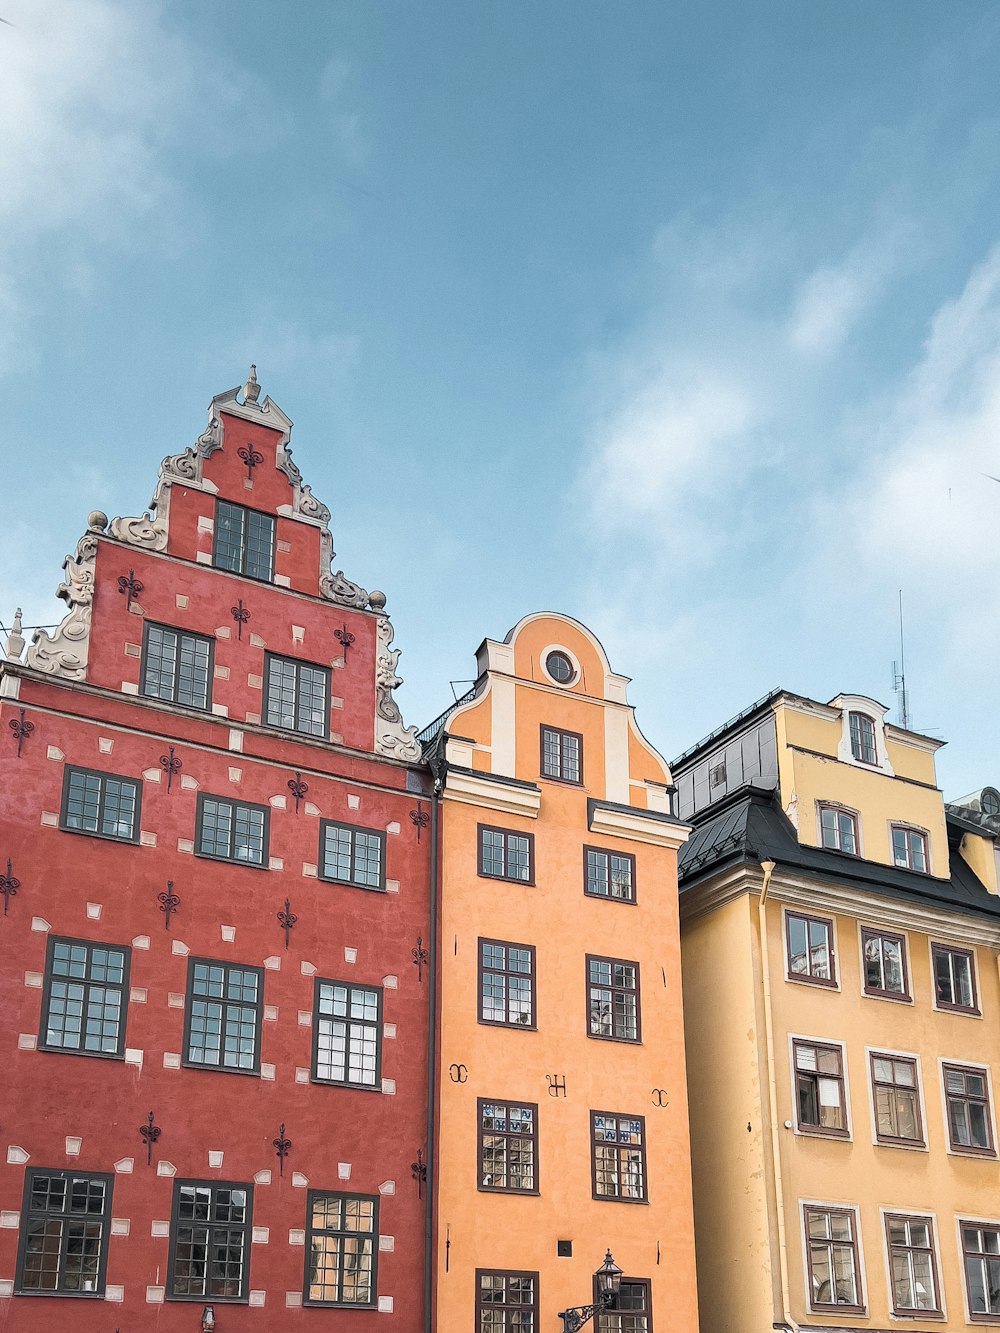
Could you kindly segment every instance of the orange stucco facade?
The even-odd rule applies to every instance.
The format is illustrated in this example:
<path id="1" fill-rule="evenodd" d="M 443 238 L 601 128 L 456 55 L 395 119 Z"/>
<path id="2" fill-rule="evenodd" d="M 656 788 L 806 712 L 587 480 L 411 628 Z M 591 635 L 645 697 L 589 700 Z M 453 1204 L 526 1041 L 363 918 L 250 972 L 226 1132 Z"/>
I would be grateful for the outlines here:
<path id="1" fill-rule="evenodd" d="M 593 1274 L 609 1248 L 623 1272 L 624 1310 L 597 1318 L 597 1332 L 697 1333 L 697 1314 L 679 947 L 677 852 L 688 830 L 671 812 L 670 771 L 637 730 L 623 677 L 614 674 L 596 637 L 567 616 L 527 616 L 502 643 L 487 640 L 480 649 L 476 696 L 449 714 L 437 742 L 441 783 L 439 1141 L 436 1216 L 436 1327 L 444 1331 L 480 1327 L 482 1305 L 506 1312 L 489 1327 L 555 1329 L 560 1310 L 594 1301 Z M 609 997 L 594 957 L 627 965 L 617 978 L 629 993 Z M 530 968 L 531 975 L 503 976 L 506 966 Z M 502 1132 L 516 1118 L 520 1132 L 516 1142 Z M 512 1318 L 520 1301 L 533 1322 Z M 572 737 L 561 752 L 551 733 Z"/>

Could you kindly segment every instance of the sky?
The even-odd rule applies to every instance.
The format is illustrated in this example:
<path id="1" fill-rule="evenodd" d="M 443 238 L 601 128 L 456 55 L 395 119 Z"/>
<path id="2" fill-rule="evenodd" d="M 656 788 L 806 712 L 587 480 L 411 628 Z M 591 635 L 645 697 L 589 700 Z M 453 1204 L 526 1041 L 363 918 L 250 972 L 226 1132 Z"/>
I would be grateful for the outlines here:
<path id="1" fill-rule="evenodd" d="M 910 0 L 521 2 L 300 0 L 292 6 L 221 0 L 0 0 L 0 622 L 22 605 L 27 625 L 59 619 L 55 589 L 91 508 L 130 516 L 147 506 L 160 458 L 195 442 L 212 395 L 243 381 L 253 361 L 264 391 L 293 419 L 295 461 L 331 511 L 338 569 L 387 595 L 406 683 L 397 694 L 407 721 L 425 725 L 474 672 L 474 649 L 534 610 L 562 610 L 592 627 L 630 686 L 641 729 L 669 759 L 777 685 L 820 700 L 857 692 L 891 705 L 902 593 L 911 726 L 948 742 L 938 757 L 939 782 L 950 798 L 1000 781 L 998 669 L 1000 638 L 1000 16 L 994 3 Z"/>

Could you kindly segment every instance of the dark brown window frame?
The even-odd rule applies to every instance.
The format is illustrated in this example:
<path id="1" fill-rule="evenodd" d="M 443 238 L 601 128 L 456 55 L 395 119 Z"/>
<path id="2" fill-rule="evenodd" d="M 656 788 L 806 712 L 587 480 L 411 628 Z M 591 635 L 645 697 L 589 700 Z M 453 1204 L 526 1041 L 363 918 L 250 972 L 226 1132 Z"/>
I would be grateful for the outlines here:
<path id="1" fill-rule="evenodd" d="M 848 733 L 852 757 L 856 762 L 870 768 L 880 767 L 878 740 L 878 723 L 872 716 L 858 709 L 848 711 Z M 856 752 L 854 742 L 854 730 L 851 720 L 856 717 L 871 726 L 871 735 L 873 758 L 869 760 Z M 859 725 L 859 750 L 864 748 L 860 740 L 862 729 Z"/>
<path id="2" fill-rule="evenodd" d="M 861 970 L 864 995 L 872 997 L 913 1004 L 909 975 L 907 938 L 905 934 L 889 931 L 877 927 L 861 926 Z M 865 950 L 866 944 L 871 939 L 888 939 L 899 943 L 901 947 L 901 959 L 903 991 L 894 991 L 868 986 Z"/>
<path id="3" fill-rule="evenodd" d="M 869 1075 L 873 1108 L 873 1116 L 876 1141 L 881 1144 L 913 1148 L 923 1148 L 927 1147 L 921 1093 L 920 1070 L 918 1057 L 871 1049 L 869 1053 Z M 908 1138 L 884 1134 L 880 1131 L 879 1125 L 876 1089 L 881 1087 L 896 1090 L 901 1085 L 884 1083 L 876 1079 L 875 1063 L 876 1059 L 905 1063 L 912 1067 L 914 1076 L 912 1091 L 915 1097 L 917 1137 Z M 903 1084 L 903 1091 L 908 1091 Z"/>
<path id="4" fill-rule="evenodd" d="M 481 877 L 532 887 L 535 885 L 535 833 L 480 823 L 477 826 L 477 873 Z M 484 845 L 483 835 L 487 833 L 501 834 L 504 840 L 504 866 L 506 871 L 510 860 L 508 838 L 514 837 L 527 840 L 528 878 L 522 878 L 505 874 L 497 874 L 485 868 Z"/>
<path id="5" fill-rule="evenodd" d="M 584 785 L 584 738 L 582 733 L 541 723 L 539 734 L 539 773 L 543 779 L 580 787 Z M 569 778 L 562 776 L 564 765 L 562 740 L 570 737 L 577 739 L 579 743 L 579 778 Z M 552 774 L 545 770 L 545 742 L 546 732 L 560 737 L 560 751 L 559 774 Z"/>
<path id="6" fill-rule="evenodd" d="M 826 851 L 835 850 L 844 855 L 860 857 L 861 853 L 860 830 L 860 817 L 858 811 L 837 802 L 821 800 L 816 802 L 819 820 L 820 848 Z M 837 829 L 838 843 L 836 847 L 832 847 L 823 840 L 823 814 L 826 810 L 835 812 L 838 818 Z M 839 824 L 839 816 L 847 816 L 852 822 L 855 848 L 853 852 L 846 850 L 841 844 L 841 836 Z"/>
<path id="7" fill-rule="evenodd" d="M 132 946 L 108 943 L 102 940 L 87 940 L 71 937 L 49 935 L 47 943 L 38 1049 L 51 1053 L 121 1061 L 125 1056 L 129 997 Z M 51 993 L 54 976 L 53 967 L 55 949 L 58 944 L 82 946 L 88 949 L 87 971 L 91 968 L 90 950 L 104 948 L 124 954 L 123 979 L 121 983 L 73 978 L 85 987 L 96 986 L 117 989 L 121 995 L 120 1020 L 116 1052 L 94 1051 L 47 1043 L 46 1037 L 51 1006 Z"/>
<path id="8" fill-rule="evenodd" d="M 59 817 L 60 830 L 89 837 L 98 838 L 126 845 L 138 845 L 140 840 L 142 797 L 144 784 L 142 779 L 122 774 L 75 765 L 66 764 L 64 768 L 62 793 Z M 98 804 L 98 823 L 104 813 L 106 796 L 105 785 L 108 780 L 131 784 L 135 789 L 134 826 L 132 835 L 127 836 L 105 832 L 100 829 L 93 830 L 72 826 L 67 823 L 70 788 L 74 773 L 100 779 L 101 786 Z"/>
<path id="9" fill-rule="evenodd" d="M 254 1184 L 245 1182 L 192 1178 L 175 1179 L 172 1197 L 165 1299 L 171 1302 L 213 1304 L 219 1303 L 247 1305 L 249 1301 L 253 1219 Z M 180 1206 L 181 1192 L 183 1188 L 211 1189 L 214 1202 L 215 1191 L 221 1189 L 246 1191 L 246 1219 L 240 1228 L 243 1233 L 242 1262 L 242 1281 L 240 1294 L 233 1296 L 210 1294 L 175 1294 L 173 1288 L 176 1280 L 177 1244 L 180 1221 Z M 205 1224 L 211 1232 L 216 1226 L 226 1227 L 211 1220 Z M 206 1273 L 211 1261 L 206 1260 Z"/>
<path id="10" fill-rule="evenodd" d="M 218 496 L 213 513 L 213 523 L 211 563 L 212 567 L 259 584 L 274 585 L 277 560 L 278 524 L 279 515 Z M 263 518 L 269 519 L 272 525 L 272 543 L 270 555 L 270 572 L 267 578 L 246 571 L 248 549 L 248 533 L 245 525 L 241 547 L 241 569 L 233 570 L 218 561 L 219 541 L 219 509 L 224 504 L 248 514 L 254 513 Z"/>
<path id="11" fill-rule="evenodd" d="M 329 739 L 332 690 L 332 669 L 322 664 L 277 653 L 265 652 L 261 711 L 263 725 L 289 735 L 302 736 L 316 740 Z M 269 708 L 269 695 L 272 665 L 275 660 L 290 665 L 295 669 L 295 708 L 298 713 L 301 690 L 301 670 L 305 667 L 322 675 L 325 682 L 325 707 L 322 733 L 316 733 L 297 726 L 288 727 L 268 720 Z"/>
<path id="12" fill-rule="evenodd" d="M 849 1205 L 835 1205 L 803 1204 L 803 1232 L 805 1245 L 806 1277 L 808 1307 L 811 1311 L 864 1314 L 866 1310 L 862 1268 L 860 1260 L 859 1221 L 857 1208 Z M 809 1218 L 811 1214 L 846 1215 L 851 1219 L 851 1238 L 849 1242 L 830 1240 L 829 1245 L 850 1245 L 853 1252 L 855 1285 L 861 1301 L 857 1304 L 817 1301 L 814 1294 L 815 1290 L 812 1261 L 812 1247 L 809 1232 Z"/>
<path id="13" fill-rule="evenodd" d="M 934 1219 L 928 1214 L 886 1211 L 883 1215 L 885 1238 L 887 1250 L 889 1285 L 892 1313 L 901 1317 L 934 1319 L 943 1317 L 941 1282 L 935 1236 Z M 936 1299 L 936 1306 L 928 1308 L 901 1306 L 897 1304 L 895 1283 L 893 1277 L 893 1251 L 928 1253 L 926 1247 L 897 1245 L 891 1241 L 889 1226 L 894 1221 L 926 1223 L 930 1240 L 929 1252 Z"/>
<path id="14" fill-rule="evenodd" d="M 269 867 L 270 835 L 270 819 L 271 811 L 269 806 L 225 796 L 212 792 L 199 792 L 197 796 L 195 830 L 195 855 L 201 858 L 221 862 L 243 868 L 268 871 Z M 261 861 L 244 860 L 231 855 L 224 856 L 214 852 L 201 850 L 204 814 L 204 806 L 206 799 L 231 806 L 235 809 L 239 808 L 258 811 L 263 814 Z M 233 843 L 235 839 L 235 822 L 232 826 Z"/>
<path id="15" fill-rule="evenodd" d="M 378 1284 L 380 1224 L 380 1196 L 353 1191 L 312 1189 L 307 1194 L 305 1258 L 303 1281 L 303 1304 L 309 1308 L 316 1308 L 369 1311 L 378 1309 Z M 333 1235 L 341 1237 L 353 1235 L 370 1235 L 372 1239 L 371 1298 L 369 1302 L 354 1302 L 318 1300 L 310 1297 L 309 1267 L 312 1250 L 312 1239 L 314 1235 Z M 313 1202 L 320 1198 L 336 1198 L 373 1203 L 372 1231 L 369 1233 L 345 1230 L 335 1231 L 323 1228 L 318 1229 L 313 1226 Z M 341 1287 L 343 1274 L 341 1269 Z"/>
<path id="16" fill-rule="evenodd" d="M 634 854 L 609 848 L 584 844 L 583 849 L 583 886 L 585 896 L 601 901 L 634 905 L 637 900 L 637 875 L 636 858 Z M 607 894 L 595 892 L 588 888 L 589 879 L 588 872 L 588 854 L 607 857 L 609 888 L 611 881 L 611 858 L 615 857 L 630 863 L 630 895 L 626 897 L 617 896 L 609 891 Z"/>
<path id="17" fill-rule="evenodd" d="M 630 1045 L 642 1044 L 640 964 L 636 961 L 600 955 L 585 954 L 586 1029 L 587 1036 L 596 1040 L 615 1042 Z M 612 994 L 612 1030 L 614 1026 L 614 994 L 634 994 L 636 1033 L 635 1037 L 620 1036 L 613 1033 L 605 1034 L 592 1031 L 591 987 L 598 984 L 591 981 L 590 968 L 592 962 L 610 964 L 612 969 L 616 966 L 627 966 L 633 968 L 635 973 L 635 987 L 616 986 L 613 971 L 610 986 L 599 988 L 611 990 Z"/>
<path id="18" fill-rule="evenodd" d="M 519 1195 L 536 1195 L 540 1194 L 539 1179 L 539 1128 L 537 1103 L 509 1098 L 481 1098 L 477 1099 L 476 1115 L 477 1119 L 477 1186 L 480 1192 Z M 484 1139 L 487 1134 L 510 1141 L 530 1140 L 532 1147 L 532 1170 L 533 1186 L 529 1189 L 509 1185 L 501 1186 L 484 1184 Z M 508 1115 L 511 1107 L 525 1108 L 532 1112 L 532 1134 L 525 1135 L 512 1131 L 487 1131 L 483 1125 L 483 1108 L 488 1105 L 506 1107 Z"/>
<path id="19" fill-rule="evenodd" d="M 592 1197 L 595 1201 L 633 1205 L 645 1205 L 649 1203 L 649 1187 L 647 1153 L 647 1137 L 646 1120 L 644 1116 L 623 1112 L 594 1109 L 589 1112 Z M 641 1127 L 641 1141 L 639 1145 L 642 1174 L 642 1196 L 637 1198 L 624 1196 L 620 1193 L 622 1174 L 620 1167 L 618 1171 L 619 1193 L 615 1194 L 599 1193 L 597 1187 L 597 1147 L 608 1146 L 608 1140 L 597 1137 L 595 1122 L 597 1116 L 618 1120 L 624 1119 L 638 1121 Z M 633 1151 L 632 1147 L 626 1145 L 614 1144 L 620 1165 L 622 1152 Z"/>
<path id="20" fill-rule="evenodd" d="M 111 1228 L 115 1174 L 79 1169 L 28 1167 L 25 1171 L 16 1256 L 14 1293 L 19 1296 L 80 1300 L 105 1299 L 107 1262 Z M 103 1182 L 105 1186 L 104 1209 L 101 1215 L 102 1230 L 96 1287 L 93 1291 L 79 1291 L 26 1287 L 24 1282 L 29 1224 L 31 1217 L 45 1218 L 58 1216 L 68 1220 L 73 1215 L 66 1211 L 58 1215 L 31 1209 L 32 1186 L 36 1177 L 60 1178 L 70 1181 L 83 1179 Z M 65 1233 L 60 1240 L 60 1254 L 65 1256 L 67 1245 Z"/>
<path id="21" fill-rule="evenodd" d="M 507 1320 L 506 1315 L 508 1311 L 519 1312 L 530 1308 L 532 1316 L 532 1331 L 539 1332 L 539 1272 L 528 1270 L 510 1270 L 494 1268 L 475 1268 L 475 1324 L 477 1329 L 481 1328 L 483 1314 L 494 1314 L 499 1310 L 505 1314 L 505 1329 L 515 1330 L 516 1326 Z M 532 1305 L 528 1307 L 523 1305 L 515 1306 L 500 1306 L 493 1302 L 486 1303 L 482 1302 L 482 1284 L 480 1280 L 484 1277 L 532 1279 Z"/>
<path id="22" fill-rule="evenodd" d="M 352 824 L 342 820 L 320 819 L 320 825 L 317 875 L 323 882 L 339 884 L 369 892 L 387 893 L 387 837 L 386 830 Z M 343 879 L 326 872 L 326 833 L 328 828 L 334 828 L 351 833 L 351 866 L 353 874 L 357 861 L 357 834 L 361 834 L 378 840 L 380 847 L 380 883 L 376 886 L 352 878 Z"/>
<path id="23" fill-rule="evenodd" d="M 614 1317 L 616 1313 L 626 1315 L 644 1315 L 646 1322 L 646 1333 L 653 1333 L 652 1284 L 651 1279 L 622 1275 L 621 1286 L 643 1287 L 645 1294 L 645 1310 L 620 1310 L 616 1307 L 609 1311 L 597 1313 L 595 1324 L 596 1333 L 604 1333 L 607 1326 L 607 1320 Z M 593 1280 L 593 1302 L 598 1305 L 600 1296 L 598 1279 L 595 1273 Z"/>
<path id="24" fill-rule="evenodd" d="M 931 941 L 931 982 L 935 1009 L 981 1017 L 978 996 L 976 957 L 975 950 Z M 970 984 L 972 995 L 972 1005 L 965 1005 L 939 999 L 937 994 L 936 965 L 937 956 L 943 954 L 965 956 L 970 962 Z"/>
<path id="25" fill-rule="evenodd" d="M 992 1091 L 988 1066 L 956 1061 L 941 1061 L 942 1088 L 944 1097 L 945 1123 L 949 1151 L 956 1155 L 986 1158 L 996 1158 L 997 1153 L 993 1115 Z M 968 1145 L 956 1144 L 952 1137 L 950 1107 L 949 1098 L 954 1095 L 949 1093 L 947 1085 L 947 1075 L 949 1071 L 982 1075 L 985 1089 L 985 1097 L 979 1098 L 965 1094 L 961 1099 L 964 1103 L 979 1102 L 985 1106 L 985 1123 L 989 1140 L 988 1146 Z"/>
<path id="26" fill-rule="evenodd" d="M 973 1323 L 994 1325 L 1000 1322 L 1000 1300 L 998 1300 L 996 1310 L 987 1312 L 972 1312 L 971 1294 L 969 1280 L 969 1260 L 981 1261 L 991 1258 L 996 1259 L 1000 1256 L 983 1250 L 971 1250 L 966 1248 L 966 1228 L 982 1233 L 987 1231 L 996 1232 L 1000 1237 L 1000 1221 L 992 1222 L 959 1217 L 958 1222 L 960 1233 L 961 1252 L 964 1288 L 969 1321 Z"/>
<path id="27" fill-rule="evenodd" d="M 890 835 L 890 848 L 894 869 L 906 869 L 912 873 L 931 875 L 930 840 L 928 830 L 908 823 L 904 821 L 890 821 L 889 829 Z M 911 834 L 919 837 L 923 843 L 923 847 L 925 866 L 922 870 L 912 864 L 912 857 L 909 839 Z M 894 834 L 897 830 L 903 832 L 907 835 L 906 845 L 907 849 L 907 862 L 904 866 L 896 860 L 894 840 Z"/>
<path id="28" fill-rule="evenodd" d="M 796 1128 L 799 1133 L 813 1137 L 848 1140 L 852 1137 L 850 1113 L 847 1092 L 845 1051 L 844 1045 L 826 1040 L 815 1040 L 803 1037 L 793 1037 L 792 1042 L 792 1086 Z M 833 1078 L 839 1082 L 841 1094 L 841 1107 L 844 1117 L 844 1128 L 814 1125 L 802 1121 L 800 1114 L 799 1083 L 800 1075 L 808 1075 L 811 1071 L 799 1070 L 797 1059 L 797 1053 L 800 1047 L 806 1047 L 837 1052 L 840 1064 L 840 1073 L 835 1075 L 815 1073 L 815 1077 Z"/>
<path id="29" fill-rule="evenodd" d="M 210 713 L 212 709 L 216 642 L 214 637 L 165 623 L 147 620 L 143 626 L 143 640 L 141 648 L 139 693 L 141 697 L 152 699 L 164 704 L 171 704 L 181 708 L 190 708 L 200 713 Z M 149 632 L 152 628 L 169 631 L 181 637 L 202 640 L 208 644 L 207 680 L 206 685 L 206 702 L 204 706 L 180 701 L 176 698 L 177 673 L 175 668 L 175 686 L 174 695 L 170 698 L 145 692 L 144 686 L 147 665 Z M 180 643 L 178 643 L 178 656 L 180 652 Z"/>
<path id="30" fill-rule="evenodd" d="M 784 929 L 786 956 L 786 980 L 804 984 L 821 986 L 831 989 L 838 989 L 837 951 L 835 947 L 834 919 L 800 911 L 785 910 Z M 811 975 L 811 973 L 796 973 L 792 971 L 792 953 L 790 931 L 790 926 L 793 919 L 811 923 L 821 924 L 827 928 L 830 977 L 826 978 Z M 809 959 L 807 928 L 807 960 Z"/>
<path id="31" fill-rule="evenodd" d="M 513 941 L 500 940 L 487 937 L 477 937 L 477 1011 L 479 1024 L 493 1028 L 506 1028 L 521 1031 L 537 1031 L 536 956 L 535 946 Z M 483 966 L 483 945 L 490 945 L 505 949 L 505 960 L 509 965 L 509 952 L 511 948 L 527 951 L 530 956 L 530 971 L 527 975 L 530 984 L 531 1012 L 532 1023 L 528 1024 L 510 1021 L 500 1021 L 484 1017 L 483 1004 L 483 977 L 486 972 L 508 978 L 513 977 L 522 978 L 526 975 L 521 972 L 512 972 L 508 965 L 501 969 Z M 508 1013 L 510 992 L 508 980 L 505 993 L 505 1009 Z"/>

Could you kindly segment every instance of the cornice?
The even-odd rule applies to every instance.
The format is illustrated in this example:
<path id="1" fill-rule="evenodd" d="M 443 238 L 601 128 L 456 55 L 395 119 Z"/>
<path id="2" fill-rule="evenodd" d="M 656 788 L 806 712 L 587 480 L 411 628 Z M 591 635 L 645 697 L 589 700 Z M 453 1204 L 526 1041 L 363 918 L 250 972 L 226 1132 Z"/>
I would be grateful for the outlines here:
<path id="1" fill-rule="evenodd" d="M 634 842 L 640 842 L 676 850 L 686 842 L 691 832 L 691 826 L 663 813 L 638 807 L 629 807 L 590 798 L 588 802 L 588 829 L 599 836 L 622 838 Z"/>
<path id="2" fill-rule="evenodd" d="M 470 769 L 460 769 L 448 767 L 443 793 L 443 799 L 531 819 L 538 819 L 541 802 L 541 792 L 538 787 L 504 782 L 489 774 L 481 774 Z"/>

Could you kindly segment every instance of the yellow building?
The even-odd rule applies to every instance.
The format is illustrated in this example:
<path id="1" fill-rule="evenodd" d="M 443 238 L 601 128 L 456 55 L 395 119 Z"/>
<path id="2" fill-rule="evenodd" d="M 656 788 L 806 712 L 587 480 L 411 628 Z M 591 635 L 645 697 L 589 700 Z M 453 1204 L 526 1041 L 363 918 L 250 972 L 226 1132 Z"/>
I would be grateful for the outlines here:
<path id="1" fill-rule="evenodd" d="M 623 677 L 613 673 L 600 643 L 586 628 L 562 615 L 527 616 L 502 642 L 486 640 L 478 652 L 478 678 L 472 692 L 423 735 L 441 788 L 439 1116 L 436 1218 L 436 1327 L 444 1333 L 527 1333 L 556 1328 L 560 1311 L 596 1302 L 594 1275 L 609 1249 L 624 1274 L 616 1310 L 596 1315 L 597 1333 L 697 1333 L 697 1318 L 677 905 L 677 851 L 689 832 L 671 810 L 670 770 L 637 730 Z"/>
<path id="2" fill-rule="evenodd" d="M 936 786 L 934 756 L 941 743 L 885 722 L 886 707 L 864 697 L 840 696 L 828 705 L 776 691 L 673 762 L 680 814 L 695 826 L 681 857 L 682 948 L 700 1306 L 705 1333 L 760 1333 L 764 1330 L 926 1330 L 1000 1324 L 1000 1198 L 994 1073 L 1000 1071 L 999 907 L 995 843 L 1000 834 L 1000 797 L 992 789 L 949 807 Z"/>

